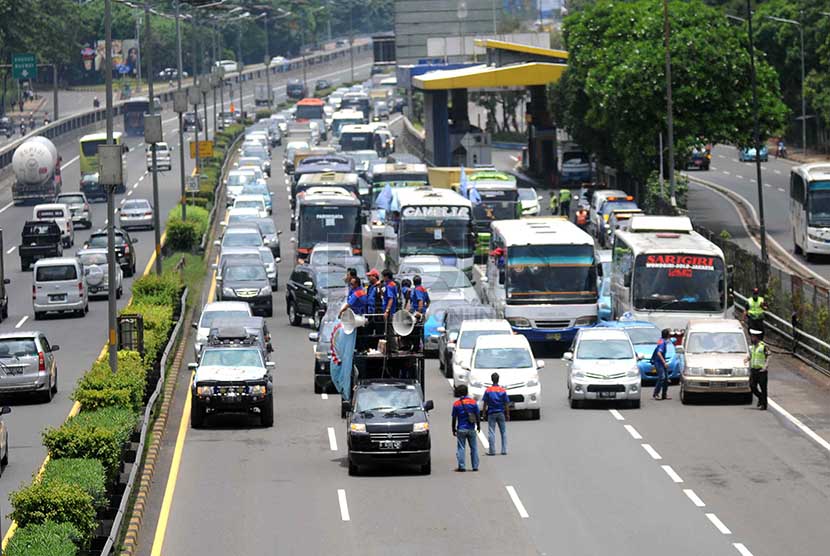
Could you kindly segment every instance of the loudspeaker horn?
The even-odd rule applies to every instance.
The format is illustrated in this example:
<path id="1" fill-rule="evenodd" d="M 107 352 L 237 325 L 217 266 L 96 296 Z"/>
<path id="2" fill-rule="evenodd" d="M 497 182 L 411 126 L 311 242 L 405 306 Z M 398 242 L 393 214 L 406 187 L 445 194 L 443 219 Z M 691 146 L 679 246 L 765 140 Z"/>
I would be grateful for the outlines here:
<path id="1" fill-rule="evenodd" d="M 361 315 L 357 315 L 350 309 L 346 309 L 342 315 L 341 320 L 344 333 L 351 334 L 356 328 L 364 326 L 367 321 L 365 317 Z"/>
<path id="2" fill-rule="evenodd" d="M 398 310 L 393 317 L 392 325 L 393 329 L 397 335 L 404 337 L 412 333 L 416 322 L 414 316 L 409 311 L 403 310 Z"/>

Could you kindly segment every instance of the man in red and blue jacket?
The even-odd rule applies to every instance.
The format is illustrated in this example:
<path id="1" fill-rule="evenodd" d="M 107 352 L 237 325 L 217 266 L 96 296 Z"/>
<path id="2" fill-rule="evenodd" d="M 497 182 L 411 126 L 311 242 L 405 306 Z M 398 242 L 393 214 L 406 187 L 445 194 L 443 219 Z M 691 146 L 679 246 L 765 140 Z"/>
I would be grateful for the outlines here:
<path id="1" fill-rule="evenodd" d="M 411 292 L 411 304 L 412 308 L 417 314 L 424 315 L 430 303 L 430 299 L 428 291 L 422 285 L 422 279 L 420 275 L 415 275 L 413 278 L 413 288 Z"/>
<path id="2" fill-rule="evenodd" d="M 479 408 L 475 400 L 468 396 L 468 390 L 466 385 L 458 385 L 455 390 L 455 394 L 458 399 L 453 403 L 452 412 L 452 433 L 457 439 L 457 458 L 458 466 L 456 471 L 465 472 L 465 443 L 469 443 L 470 449 L 472 471 L 478 471 L 479 461 L 476 432 L 480 430 L 480 413 Z"/>
<path id="3" fill-rule="evenodd" d="M 499 374 L 494 372 L 491 376 L 492 385 L 487 388 L 482 398 L 484 411 L 487 416 L 488 426 L 488 438 L 489 446 L 488 455 L 495 455 L 495 436 L 496 426 L 499 430 L 501 439 L 501 455 L 507 455 L 507 444 L 506 421 L 509 420 L 509 407 L 510 401 L 505 389 L 499 385 Z"/>

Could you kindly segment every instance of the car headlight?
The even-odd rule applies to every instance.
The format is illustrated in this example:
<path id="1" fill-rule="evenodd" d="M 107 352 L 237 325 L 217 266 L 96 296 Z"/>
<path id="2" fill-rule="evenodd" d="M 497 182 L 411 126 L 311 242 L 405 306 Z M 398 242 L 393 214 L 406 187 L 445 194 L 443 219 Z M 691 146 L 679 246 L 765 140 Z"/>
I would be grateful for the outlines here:
<path id="1" fill-rule="evenodd" d="M 574 326 L 590 326 L 596 322 L 596 316 L 583 316 L 578 318 L 574 322 Z"/>
<path id="2" fill-rule="evenodd" d="M 526 387 L 535 387 L 539 385 L 539 382 L 538 378 L 539 377 L 528 380 L 526 384 Z"/>
<path id="3" fill-rule="evenodd" d="M 739 367 L 737 368 L 733 368 L 732 371 L 733 376 L 749 376 L 749 369 L 745 367 Z"/>
<path id="4" fill-rule="evenodd" d="M 572 377 L 575 378 L 581 379 L 585 377 L 585 375 L 583 371 L 579 370 L 574 370 L 572 373 Z"/>
<path id="5" fill-rule="evenodd" d="M 474 380 L 471 380 L 469 384 L 471 388 L 482 388 L 483 386 L 482 382 Z"/>
<path id="6" fill-rule="evenodd" d="M 627 371 L 626 376 L 629 378 L 639 377 L 640 375 L 639 368 L 635 366 Z"/>
<path id="7" fill-rule="evenodd" d="M 506 319 L 512 327 L 519 328 L 530 328 L 531 324 L 529 319 L 522 317 L 507 317 Z"/>
<path id="8" fill-rule="evenodd" d="M 703 374 L 703 368 L 701 367 L 687 367 L 684 374 L 686 374 L 690 376 L 702 376 Z"/>
<path id="9" fill-rule="evenodd" d="M 209 396 L 213 394 L 213 387 L 211 386 L 197 386 L 196 389 L 196 393 L 198 397 L 204 397 Z"/>
<path id="10" fill-rule="evenodd" d="M 267 394 L 267 386 L 263 384 L 253 385 L 248 386 L 248 394 L 255 396 L 261 396 Z"/>
<path id="11" fill-rule="evenodd" d="M 821 241 L 824 239 L 815 233 L 808 230 L 808 232 L 807 234 L 810 239 L 817 241 Z"/>
<path id="12" fill-rule="evenodd" d="M 362 423 L 351 423 L 350 426 L 350 431 L 352 432 L 361 433 L 365 433 L 366 431 L 366 425 Z"/>
<path id="13" fill-rule="evenodd" d="M 429 429 L 429 423 L 427 422 L 418 422 L 413 424 L 413 432 L 427 432 Z"/>
<path id="14" fill-rule="evenodd" d="M 315 357 L 317 361 L 328 362 L 330 357 L 330 355 L 328 351 L 324 352 L 315 352 Z"/>
<path id="15" fill-rule="evenodd" d="M 259 294 L 260 295 L 270 295 L 272 292 L 270 286 L 266 286 L 262 288 L 261 287 Z"/>
<path id="16" fill-rule="evenodd" d="M 233 289 L 229 287 L 223 287 L 222 290 L 223 295 L 231 296 L 235 295 L 235 293 Z"/>

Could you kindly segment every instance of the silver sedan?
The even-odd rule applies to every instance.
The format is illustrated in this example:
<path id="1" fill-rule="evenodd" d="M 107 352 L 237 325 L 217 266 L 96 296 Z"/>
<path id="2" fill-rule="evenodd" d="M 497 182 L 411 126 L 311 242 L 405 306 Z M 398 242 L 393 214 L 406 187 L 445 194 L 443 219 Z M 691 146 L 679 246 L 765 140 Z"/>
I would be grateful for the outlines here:
<path id="1" fill-rule="evenodd" d="M 143 228 L 154 229 L 153 207 L 147 199 L 128 199 L 122 207 L 118 209 L 119 226 L 124 229 L 133 228 Z"/>

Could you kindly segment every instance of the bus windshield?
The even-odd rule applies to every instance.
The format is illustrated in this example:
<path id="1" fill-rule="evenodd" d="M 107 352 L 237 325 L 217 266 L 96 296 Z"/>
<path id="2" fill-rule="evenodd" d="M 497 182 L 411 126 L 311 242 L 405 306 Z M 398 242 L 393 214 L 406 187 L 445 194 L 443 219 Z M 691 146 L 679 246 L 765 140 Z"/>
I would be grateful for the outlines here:
<path id="1" fill-rule="evenodd" d="M 561 304 L 576 303 L 595 303 L 597 299 L 597 280 L 594 262 L 594 248 L 589 245 L 518 245 L 508 247 L 507 293 L 510 304 L 534 303 L 542 300 L 547 303 Z"/>
<path id="2" fill-rule="evenodd" d="M 341 134 L 339 143 L 342 151 L 365 150 L 374 148 L 372 132 L 349 132 L 347 133 Z"/>
<path id="3" fill-rule="evenodd" d="M 517 212 L 518 192 L 514 188 L 513 190 L 479 190 L 482 202 L 473 208 L 475 221 L 484 223 L 489 231 L 489 223 L 494 220 L 507 220 L 517 218 Z"/>
<path id="4" fill-rule="evenodd" d="M 124 121 L 125 132 L 129 135 L 141 135 L 144 131 L 144 116 L 149 110 L 149 100 L 138 100 L 126 102 L 123 107 Z"/>
<path id="5" fill-rule="evenodd" d="M 815 227 L 830 227 L 830 181 L 815 181 L 809 183 L 809 188 L 807 208 L 808 226 Z"/>
<path id="6" fill-rule="evenodd" d="M 356 125 L 363 124 L 363 118 L 334 118 L 331 125 L 332 127 L 332 131 L 335 136 L 339 136 L 341 130 L 343 126 L 350 125 Z"/>
<path id="7" fill-rule="evenodd" d="M 700 255 L 666 254 L 638 255 L 635 261 L 633 281 L 633 289 L 634 305 L 636 309 L 662 311 L 694 311 L 719 312 L 724 310 L 725 296 L 725 273 L 723 260 L 717 257 Z"/>
<path id="8" fill-rule="evenodd" d="M 433 217 L 425 218 L 409 217 L 401 219 L 401 230 L 399 236 L 400 253 L 402 257 L 412 255 L 448 255 L 464 258 L 472 255 L 472 247 L 470 243 L 470 221 L 463 218 L 446 218 L 440 219 Z"/>
<path id="9" fill-rule="evenodd" d="M 360 220 L 360 206 L 323 206 L 307 205 L 301 207 L 299 222 L 299 247 L 310 248 L 321 242 L 348 243 L 352 245 L 360 245 L 361 241 Z"/>
<path id="10" fill-rule="evenodd" d="M 322 120 L 325 116 L 322 103 L 319 105 L 296 105 L 295 120 Z"/>

